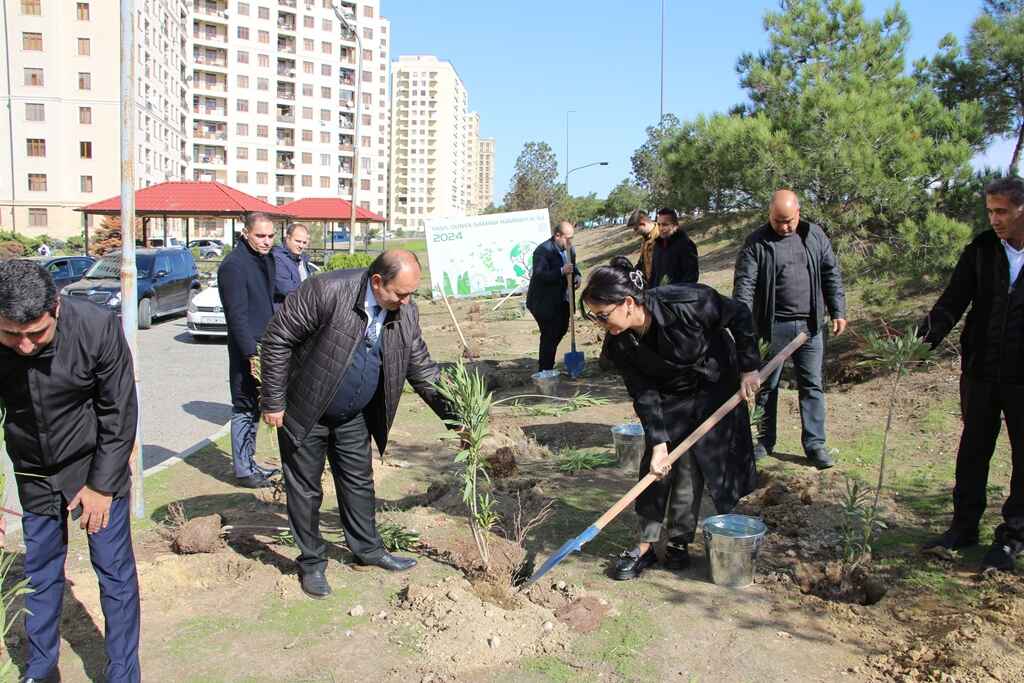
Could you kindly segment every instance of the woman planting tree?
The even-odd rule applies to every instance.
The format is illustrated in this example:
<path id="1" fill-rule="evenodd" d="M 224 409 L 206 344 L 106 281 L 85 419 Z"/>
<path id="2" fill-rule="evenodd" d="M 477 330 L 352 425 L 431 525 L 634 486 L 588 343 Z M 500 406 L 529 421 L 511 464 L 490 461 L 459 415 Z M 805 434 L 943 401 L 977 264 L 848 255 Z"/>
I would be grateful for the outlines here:
<path id="1" fill-rule="evenodd" d="M 581 295 L 581 307 L 586 317 L 608 330 L 608 356 L 621 373 L 645 432 L 645 451 L 640 466 L 640 478 L 649 471 L 661 480 L 638 496 L 635 509 L 640 518 L 640 540 L 636 547 L 623 553 L 612 572 L 617 580 L 633 579 L 658 561 L 653 546 L 667 525 L 666 568 L 683 569 L 689 565 L 688 546 L 695 534 L 703 489 L 706 482 L 718 513 L 728 513 L 740 498 L 754 489 L 756 477 L 747 405 L 742 403 L 670 467 L 666 462 L 670 451 L 739 388 L 745 400 L 753 399 L 757 390 L 760 361 L 749 309 L 701 284 L 679 284 L 644 290 L 644 277 L 623 257 L 615 257 L 609 265 L 595 269 Z"/>

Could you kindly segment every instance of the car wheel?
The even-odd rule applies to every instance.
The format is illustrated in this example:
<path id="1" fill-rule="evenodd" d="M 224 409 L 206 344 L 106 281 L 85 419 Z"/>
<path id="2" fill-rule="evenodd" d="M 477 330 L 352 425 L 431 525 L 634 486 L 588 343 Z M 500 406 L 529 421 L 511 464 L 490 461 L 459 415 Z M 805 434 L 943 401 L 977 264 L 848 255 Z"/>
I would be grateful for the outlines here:
<path id="1" fill-rule="evenodd" d="M 151 300 L 147 298 L 142 300 L 139 304 L 138 309 L 138 328 L 143 330 L 151 328 L 152 323 L 152 309 Z"/>

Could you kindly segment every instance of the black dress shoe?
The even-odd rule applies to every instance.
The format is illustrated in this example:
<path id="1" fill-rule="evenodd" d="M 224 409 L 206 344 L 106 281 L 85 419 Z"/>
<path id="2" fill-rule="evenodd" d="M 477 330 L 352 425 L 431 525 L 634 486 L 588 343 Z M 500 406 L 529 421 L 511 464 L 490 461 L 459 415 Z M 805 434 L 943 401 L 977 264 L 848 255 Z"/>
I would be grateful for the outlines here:
<path id="1" fill-rule="evenodd" d="M 20 679 L 20 683 L 60 683 L 61 679 L 59 669 L 55 669 L 43 677 L 33 677 L 27 676 Z"/>
<path id="2" fill-rule="evenodd" d="M 320 570 L 301 574 L 300 584 L 304 593 L 310 597 L 316 599 L 321 599 L 325 598 L 331 594 L 332 590 L 326 579 L 324 571 Z"/>
<path id="3" fill-rule="evenodd" d="M 922 546 L 922 550 L 928 550 L 936 548 L 943 548 L 947 550 L 956 550 L 977 545 L 979 540 L 977 531 L 967 531 L 954 528 L 950 528 L 940 536 L 932 538 Z"/>
<path id="4" fill-rule="evenodd" d="M 272 487 L 273 483 L 270 478 L 259 473 L 258 473 L 245 477 L 240 477 L 236 478 L 236 484 L 241 487 L 255 489 Z"/>
<path id="5" fill-rule="evenodd" d="M 365 566 L 375 566 L 380 567 L 389 571 L 405 571 L 410 569 L 417 564 L 414 558 L 399 557 L 386 552 L 379 557 L 372 559 L 357 558 L 358 564 Z"/>
<path id="6" fill-rule="evenodd" d="M 834 460 L 830 452 L 824 448 L 809 450 L 806 455 L 811 464 L 819 470 L 823 470 L 828 469 L 834 466 Z"/>
<path id="7" fill-rule="evenodd" d="M 681 570 L 689 568 L 690 564 L 690 557 L 687 544 L 681 544 L 677 545 L 669 544 L 666 547 L 665 567 L 670 570 Z"/>
<path id="8" fill-rule="evenodd" d="M 983 558 L 981 564 L 981 570 L 992 569 L 1003 571 L 1012 571 L 1015 565 L 1014 560 L 1014 553 L 1011 547 L 996 540 L 992 545 Z"/>
<path id="9" fill-rule="evenodd" d="M 653 545 L 641 556 L 637 548 L 626 551 L 621 555 L 614 568 L 612 575 L 615 580 L 631 580 L 639 577 L 645 569 L 657 564 L 657 557 Z"/>

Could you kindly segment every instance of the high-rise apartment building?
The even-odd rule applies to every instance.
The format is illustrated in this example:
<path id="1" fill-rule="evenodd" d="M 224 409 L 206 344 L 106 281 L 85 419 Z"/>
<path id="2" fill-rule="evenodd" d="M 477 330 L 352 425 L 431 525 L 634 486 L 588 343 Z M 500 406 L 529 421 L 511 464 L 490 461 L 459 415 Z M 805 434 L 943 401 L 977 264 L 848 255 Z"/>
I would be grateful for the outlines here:
<path id="1" fill-rule="evenodd" d="M 402 56 L 392 65 L 391 152 L 391 224 L 394 229 L 421 231 L 426 217 L 466 215 L 473 212 L 473 127 L 476 115 L 469 112 L 467 91 L 453 65 L 432 56 Z"/>
<path id="2" fill-rule="evenodd" d="M 377 213 L 387 213 L 389 142 L 389 22 L 380 16 L 378 0 L 340 2 L 341 11 L 357 33 L 345 31 L 328 0 L 138 0 L 136 4 L 136 174 L 138 187 L 173 179 L 216 179 L 275 204 L 317 195 L 351 197 L 354 156 L 359 156 L 357 204 Z M 82 217 L 72 209 L 117 194 L 120 186 L 119 141 L 119 4 L 114 0 L 3 0 L 8 28 L 4 46 L 12 87 L 0 78 L 0 97 L 13 103 L 10 117 L 1 117 L 11 147 L 0 168 L 0 226 L 9 230 L 13 217 L 18 229 L 34 234 L 67 235 L 79 231 Z M 356 113 L 356 83 L 361 105 Z"/>
<path id="3" fill-rule="evenodd" d="M 8 79 L 0 79 L 0 99 L 6 105 L 0 115 L 0 134 L 8 149 L 0 166 L 0 227 L 33 234 L 70 235 L 80 231 L 83 219 L 73 208 L 119 193 L 120 181 L 119 3 L 105 0 L 1 0 L 7 32 L 2 37 Z M 185 29 L 191 5 L 183 0 L 151 0 L 137 4 L 135 18 L 136 57 L 136 176 L 139 187 L 183 176 L 187 172 L 186 143 L 189 132 L 186 110 L 187 36 Z"/>
<path id="4" fill-rule="evenodd" d="M 379 1 L 339 3 L 343 14 L 358 33 L 358 39 L 339 22 L 328 0 L 196 0 L 193 13 L 192 150 L 194 179 L 219 180 L 271 203 L 282 204 L 302 197 L 331 196 L 352 197 L 354 148 L 359 157 L 357 204 L 374 212 L 385 213 L 387 192 L 389 22 L 379 16 Z M 357 79 L 361 103 L 356 114 Z"/>
<path id="5" fill-rule="evenodd" d="M 496 142 L 494 138 L 479 138 L 476 160 L 475 189 L 475 200 L 478 213 L 483 211 L 494 204 L 494 171 Z"/>

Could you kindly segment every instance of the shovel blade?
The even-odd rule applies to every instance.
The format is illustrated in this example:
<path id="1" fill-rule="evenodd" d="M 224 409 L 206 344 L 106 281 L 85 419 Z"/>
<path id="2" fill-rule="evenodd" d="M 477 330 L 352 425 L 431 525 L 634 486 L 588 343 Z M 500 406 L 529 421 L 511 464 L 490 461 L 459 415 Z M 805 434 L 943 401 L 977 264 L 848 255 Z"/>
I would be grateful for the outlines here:
<path id="1" fill-rule="evenodd" d="M 574 379 L 578 377 L 583 373 L 585 366 L 585 358 L 583 353 L 578 351 L 572 351 L 565 354 L 564 361 L 567 373 Z"/>
<path id="2" fill-rule="evenodd" d="M 522 586 L 523 589 L 527 588 L 551 570 L 573 551 L 578 551 L 587 542 L 592 539 L 600 532 L 600 528 L 594 523 L 578 536 L 569 540 L 560 547 L 533 575 Z"/>

